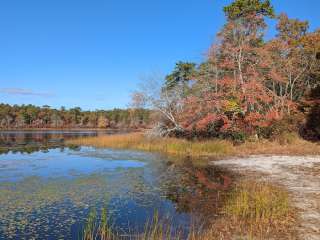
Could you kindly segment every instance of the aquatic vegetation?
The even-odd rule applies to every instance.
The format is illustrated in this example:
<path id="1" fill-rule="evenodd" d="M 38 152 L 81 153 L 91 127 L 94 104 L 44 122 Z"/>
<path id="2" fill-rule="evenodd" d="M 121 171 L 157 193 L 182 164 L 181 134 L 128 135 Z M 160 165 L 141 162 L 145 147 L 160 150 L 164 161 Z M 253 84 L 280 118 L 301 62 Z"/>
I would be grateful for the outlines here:
<path id="1" fill-rule="evenodd" d="M 0 203 L 1 207 L 0 216 L 0 236 L 18 236 L 27 238 L 32 237 L 36 233 L 43 237 L 47 234 L 51 236 L 69 236 L 71 227 L 75 222 L 85 218 L 85 213 L 88 207 L 97 204 L 107 201 L 108 195 L 112 190 L 106 192 L 109 186 L 103 175 L 93 175 L 89 176 L 83 176 L 76 179 L 54 179 L 46 181 L 37 177 L 30 177 L 20 182 L 9 182 L 0 184 Z"/>
<path id="2" fill-rule="evenodd" d="M 151 220 L 147 221 L 142 232 L 131 232 L 127 234 L 122 234 L 112 229 L 111 220 L 107 218 L 107 212 L 104 207 L 101 211 L 100 219 L 98 218 L 96 210 L 92 209 L 89 214 L 87 220 L 81 233 L 80 234 L 80 240 L 92 240 L 96 239 L 103 240 L 118 240 L 122 239 L 139 240 L 178 240 L 182 239 L 179 232 L 174 230 L 169 221 L 164 221 L 160 219 L 158 212 L 155 212 Z"/>
<path id="3" fill-rule="evenodd" d="M 198 164 L 202 158 L 185 158 L 182 151 L 190 151 L 190 147 L 199 153 L 215 151 L 220 153 L 208 156 L 217 156 L 223 152 L 218 144 L 213 146 L 208 142 L 193 142 L 177 139 L 144 139 L 143 134 L 133 134 L 134 138 L 128 140 L 131 135 L 118 135 L 106 137 L 107 141 L 116 140 L 111 142 L 121 147 L 124 139 L 128 139 L 126 145 L 134 148 L 137 138 L 141 139 L 140 145 L 145 149 L 149 148 L 160 152 L 164 149 L 173 156 L 164 158 L 158 154 L 151 154 L 143 152 L 108 149 L 99 149 L 84 147 L 75 147 L 76 152 L 67 147 L 61 151 L 51 149 L 44 153 L 24 154 L 10 152 L 5 156 L 0 156 L 2 162 L 0 166 L 1 175 L 0 188 L 0 237 L 7 239 L 20 237 L 41 239 L 50 238 L 58 239 L 60 238 L 75 239 L 81 231 L 84 240 L 96 239 L 115 240 L 127 239 L 148 240 L 172 239 L 205 240 L 219 239 L 226 229 L 231 233 L 251 233 L 252 229 L 231 229 L 230 225 L 238 226 L 234 221 L 238 218 L 245 227 L 246 215 L 240 214 L 236 219 L 232 211 L 240 193 L 252 185 L 239 185 L 229 194 L 235 178 L 231 173 L 217 167 L 209 166 L 205 160 L 202 164 Z M 56 169 L 60 160 L 69 166 L 71 161 L 76 161 L 79 167 L 88 167 L 87 162 L 96 164 L 100 161 L 106 164 L 105 167 L 82 173 L 73 168 L 69 169 L 66 175 L 56 175 L 49 171 L 48 175 L 27 174 L 15 180 L 7 178 L 10 174 L 17 170 L 10 167 L 10 162 L 22 164 L 14 167 L 25 170 L 26 165 L 37 167 L 36 161 L 47 163 L 54 158 L 54 163 L 50 166 Z M 143 163 L 137 167 L 129 168 L 119 167 L 108 170 L 107 165 L 115 161 L 126 162 L 126 158 Z M 265 218 L 270 220 L 270 216 L 279 221 L 277 226 L 286 226 L 290 229 L 291 224 L 285 225 L 281 224 L 287 220 L 281 215 L 269 214 L 262 211 Z M 253 216 L 256 202 L 249 201 L 248 216 Z M 277 202 L 281 209 L 285 209 L 286 204 L 285 197 Z M 273 225 L 268 226 L 268 230 L 277 232 Z M 36 173 L 47 170 L 40 167 Z M 152 215 L 157 208 L 159 214 Z M 228 142 L 230 149 L 235 147 Z M 95 142 L 101 138 L 94 138 Z M 291 211 L 290 204 L 287 210 Z M 173 143 L 172 147 L 167 143 Z"/>
<path id="4" fill-rule="evenodd" d="M 46 153 L 38 153 L 27 155 L 10 153 L 5 156 L 0 156 L 5 164 L 1 165 L 2 177 L 0 184 L 0 238 L 19 237 L 29 238 L 33 237 L 42 238 L 62 238 L 74 239 L 77 235 L 79 229 L 86 220 L 90 207 L 99 209 L 105 205 L 108 209 L 108 217 L 116 221 L 116 230 L 122 229 L 118 232 L 130 232 L 127 224 L 134 226 L 133 231 L 143 232 L 147 219 L 152 219 L 153 210 L 157 208 L 161 215 L 168 214 L 175 224 L 186 230 L 191 220 L 191 216 L 200 217 L 209 212 L 213 214 L 218 210 L 214 207 L 220 200 L 221 191 L 214 191 L 208 192 L 206 187 L 198 182 L 194 172 L 195 167 L 190 160 L 180 160 L 179 164 L 165 160 L 157 155 L 139 152 L 107 150 L 82 147 L 81 150 L 75 152 L 67 148 L 62 152 L 55 150 L 50 150 Z M 54 163 L 50 166 L 56 168 L 60 165 L 58 161 L 62 161 L 70 165 L 70 161 L 76 161 L 80 164 L 83 160 L 93 163 L 100 161 L 106 166 L 114 161 L 125 162 L 127 158 L 145 163 L 139 167 L 127 168 L 116 168 L 112 169 L 104 168 L 81 174 L 78 170 L 67 172 L 67 175 L 53 175 L 51 171 L 48 176 L 27 175 L 12 180 L 7 178 L 10 174 L 10 161 L 23 163 L 20 170 L 29 164 L 36 165 L 36 161 L 43 163 L 50 161 L 54 159 Z M 198 171 L 205 171 L 205 176 L 210 180 L 219 182 L 220 173 L 215 167 L 197 166 Z M 148 236 L 156 231 L 149 228 L 154 224 L 149 224 Z M 101 228 L 106 232 L 106 224 L 102 221 Z M 214 203 L 213 208 L 206 207 L 206 203 Z M 42 168 L 38 171 L 47 171 L 48 169 Z M 192 211 L 197 208 L 197 212 Z"/>
<path id="5" fill-rule="evenodd" d="M 99 222 L 96 211 L 92 210 L 89 214 L 83 231 L 81 240 L 91 240 L 95 239 L 108 240 L 119 240 L 123 239 L 136 240 L 203 240 L 226 239 L 257 239 L 269 239 L 269 237 L 280 237 L 277 239 L 294 239 L 294 217 L 293 210 L 290 204 L 288 194 L 285 190 L 265 182 L 244 181 L 236 184 L 234 190 L 230 192 L 224 206 L 220 208 L 219 217 L 215 218 L 207 219 L 205 224 L 191 224 L 186 232 L 180 231 L 172 227 L 173 222 L 169 220 L 163 220 L 156 211 L 151 219 L 145 223 L 143 231 L 139 232 L 131 231 L 127 233 L 119 233 L 106 219 L 106 213 L 103 208 Z"/>
<path id="6" fill-rule="evenodd" d="M 117 239 L 117 235 L 115 234 L 111 228 L 111 225 L 107 216 L 107 211 L 104 207 L 101 211 L 101 214 L 99 223 L 98 224 L 96 208 L 95 210 L 93 207 L 89 213 L 88 217 L 84 226 L 82 233 L 80 233 L 80 239 L 85 240 L 91 240 L 95 239 L 106 240 L 113 240 Z"/>

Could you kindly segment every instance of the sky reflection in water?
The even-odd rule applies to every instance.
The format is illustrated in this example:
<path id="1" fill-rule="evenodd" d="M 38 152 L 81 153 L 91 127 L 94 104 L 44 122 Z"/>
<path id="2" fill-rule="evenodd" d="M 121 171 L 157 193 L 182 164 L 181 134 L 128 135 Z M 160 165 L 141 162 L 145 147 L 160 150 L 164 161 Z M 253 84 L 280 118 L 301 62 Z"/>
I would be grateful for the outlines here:
<path id="1" fill-rule="evenodd" d="M 88 214 L 90 208 L 100 209 L 105 206 L 116 228 L 124 232 L 130 229 L 143 230 L 144 225 L 157 210 L 162 218 L 169 218 L 178 228 L 187 229 L 191 223 L 193 209 L 197 209 L 197 213 L 215 211 L 204 208 L 197 194 L 201 194 L 204 202 L 210 202 L 219 201 L 216 196 L 220 194 L 208 195 L 206 190 L 196 182 L 191 170 L 193 167 L 189 164 L 177 165 L 155 154 L 127 151 L 83 147 L 70 149 L 63 146 L 63 133 L 59 133 L 59 138 L 47 134 L 44 138 L 38 133 L 34 136 L 28 132 L 28 141 L 24 141 L 23 134 L 19 133 L 19 138 L 15 138 L 12 132 L 9 139 L 7 135 L 0 134 L 2 146 L 11 145 L 0 157 L 0 239 L 29 239 L 33 237 L 37 239 L 78 239 L 78 235 Z M 219 179 L 220 173 L 212 169 L 205 172 Z M 47 142 L 55 142 L 55 146 L 48 146 Z M 29 148 L 37 142 L 36 148 Z M 38 144 L 44 141 L 44 145 Z"/>

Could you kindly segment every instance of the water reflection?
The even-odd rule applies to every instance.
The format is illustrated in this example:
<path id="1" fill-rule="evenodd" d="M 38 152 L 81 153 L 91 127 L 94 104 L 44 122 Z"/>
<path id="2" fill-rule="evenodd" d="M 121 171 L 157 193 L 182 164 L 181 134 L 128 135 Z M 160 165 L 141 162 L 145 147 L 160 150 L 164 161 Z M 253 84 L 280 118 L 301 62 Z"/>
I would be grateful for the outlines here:
<path id="1" fill-rule="evenodd" d="M 6 154 L 10 152 L 17 153 L 31 153 L 41 151 L 46 151 L 49 149 L 54 149 L 59 148 L 63 150 L 63 145 L 64 141 L 71 138 L 91 136 L 94 136 L 113 133 L 113 131 L 92 131 L 88 130 L 84 131 L 82 130 L 77 131 L 73 130 L 74 131 L 60 130 L 62 131 L 55 130 L 50 131 L 0 131 L 0 154 Z"/>
<path id="2" fill-rule="evenodd" d="M 200 165 L 196 165 L 189 159 L 185 159 L 177 165 L 175 164 L 170 165 L 171 174 L 167 174 L 166 176 L 170 180 L 165 181 L 166 197 L 175 203 L 177 212 L 186 212 L 191 213 L 194 219 L 202 223 L 207 222 L 206 220 L 215 218 L 223 205 L 227 194 L 231 186 L 232 180 L 234 177 L 231 173 L 221 168 Z M 180 184 L 171 184 L 177 182 Z"/>
<path id="3" fill-rule="evenodd" d="M 90 208 L 100 209 L 106 207 L 114 222 L 114 226 L 122 232 L 128 232 L 131 228 L 142 232 L 145 222 L 151 218 L 155 211 L 159 211 L 160 217 L 169 217 L 178 229 L 183 229 L 186 233 L 192 221 L 201 221 L 205 218 L 214 216 L 223 201 L 225 192 L 231 180 L 228 173 L 216 168 L 205 166 L 197 166 L 190 160 L 173 159 L 169 160 L 157 155 L 131 151 L 120 151 L 82 147 L 71 149 L 59 145 L 59 149 L 49 149 L 44 152 L 35 152 L 31 154 L 25 154 L 9 152 L 5 155 L 0 155 L 0 239 L 77 239 L 80 230 L 84 223 Z"/>

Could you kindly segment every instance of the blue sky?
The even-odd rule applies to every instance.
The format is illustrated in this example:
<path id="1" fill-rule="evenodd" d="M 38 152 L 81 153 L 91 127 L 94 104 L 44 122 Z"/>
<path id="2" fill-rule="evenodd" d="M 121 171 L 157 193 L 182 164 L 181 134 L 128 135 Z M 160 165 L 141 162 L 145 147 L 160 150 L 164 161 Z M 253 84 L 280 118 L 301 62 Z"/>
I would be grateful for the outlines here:
<path id="1" fill-rule="evenodd" d="M 73 0 L 2 0 L 0 4 L 0 102 L 15 104 L 27 104 L 74 107 L 79 106 L 84 109 L 110 109 L 116 107 L 126 107 L 130 99 L 130 94 L 137 86 L 142 76 L 155 72 L 165 74 L 171 71 L 176 61 L 185 60 L 198 62 L 203 59 L 206 51 L 215 38 L 215 35 L 224 23 L 222 7 L 230 2 L 230 0 Z M 272 0 L 277 13 L 286 11 L 290 17 L 310 20 L 312 30 L 320 26 L 320 0 Z M 275 31 L 271 28 L 267 36 L 272 36 Z"/>

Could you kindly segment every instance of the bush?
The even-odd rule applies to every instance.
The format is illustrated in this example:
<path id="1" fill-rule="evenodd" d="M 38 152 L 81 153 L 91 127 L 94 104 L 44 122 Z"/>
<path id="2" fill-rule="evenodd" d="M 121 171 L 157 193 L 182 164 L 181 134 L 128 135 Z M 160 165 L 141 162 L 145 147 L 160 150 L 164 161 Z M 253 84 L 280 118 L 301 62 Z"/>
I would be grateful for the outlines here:
<path id="1" fill-rule="evenodd" d="M 299 135 L 297 133 L 293 132 L 283 132 L 282 134 L 278 135 L 276 139 L 275 140 L 281 145 L 288 145 L 293 144 L 299 140 Z"/>
<path id="2" fill-rule="evenodd" d="M 306 123 L 304 128 L 303 135 L 306 139 L 318 141 L 320 141 L 320 84 L 318 87 L 314 88 L 311 92 L 308 100 L 312 103 L 308 112 L 307 118 L 306 119 Z"/>
<path id="3" fill-rule="evenodd" d="M 275 140 L 277 139 L 281 136 L 287 133 L 293 133 L 298 134 L 303 122 L 304 117 L 302 113 L 298 113 L 296 114 L 284 117 L 282 120 L 273 122 L 270 126 L 258 129 L 257 133 L 261 139 L 262 138 Z"/>

